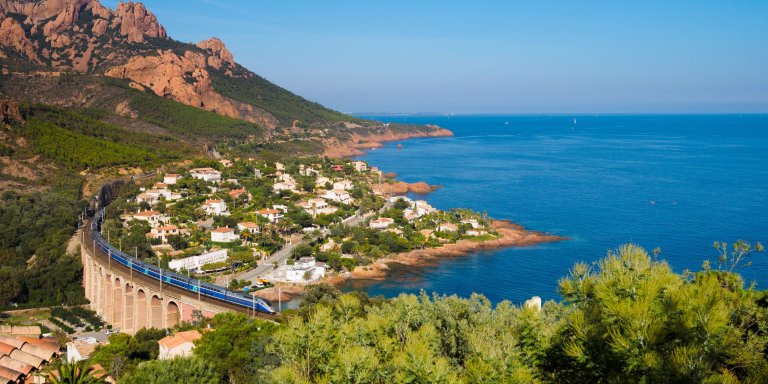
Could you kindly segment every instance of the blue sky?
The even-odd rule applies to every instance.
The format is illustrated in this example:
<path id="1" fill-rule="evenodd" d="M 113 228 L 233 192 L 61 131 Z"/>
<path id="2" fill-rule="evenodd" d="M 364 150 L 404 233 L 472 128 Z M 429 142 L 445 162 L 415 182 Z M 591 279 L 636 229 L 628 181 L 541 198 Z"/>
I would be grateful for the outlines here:
<path id="1" fill-rule="evenodd" d="M 238 62 L 270 80 L 305 97 L 345 112 L 563 113 L 680 112 L 768 112 L 768 1 L 650 0 L 639 1 L 541 0 L 476 1 L 426 0 L 416 1 L 206 0 L 146 0 L 145 5 L 154 12 L 173 38 L 192 43 L 215 35 L 225 41 Z M 102 4 L 116 8 L 117 0 L 103 0 Z"/>

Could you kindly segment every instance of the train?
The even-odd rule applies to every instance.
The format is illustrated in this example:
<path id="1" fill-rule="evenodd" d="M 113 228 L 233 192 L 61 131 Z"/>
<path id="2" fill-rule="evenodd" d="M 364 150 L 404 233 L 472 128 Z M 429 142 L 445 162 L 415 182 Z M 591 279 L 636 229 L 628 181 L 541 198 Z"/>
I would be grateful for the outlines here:
<path id="1" fill-rule="evenodd" d="M 138 273 L 157 281 L 185 290 L 194 294 L 223 301 L 244 308 L 272 315 L 276 313 L 272 306 L 267 300 L 242 293 L 231 291 L 223 287 L 208 283 L 173 272 L 161 269 L 157 266 L 139 260 L 117 249 L 106 241 L 101 234 L 101 226 L 104 219 L 104 210 L 103 208 L 94 215 L 91 225 L 91 231 L 95 246 L 114 261 Z"/>

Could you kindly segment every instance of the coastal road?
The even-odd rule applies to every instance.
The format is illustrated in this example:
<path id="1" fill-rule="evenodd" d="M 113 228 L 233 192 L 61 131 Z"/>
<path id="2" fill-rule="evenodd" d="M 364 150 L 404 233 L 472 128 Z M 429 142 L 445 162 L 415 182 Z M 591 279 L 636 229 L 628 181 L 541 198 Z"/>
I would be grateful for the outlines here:
<path id="1" fill-rule="evenodd" d="M 290 243 L 279 250 L 272 255 L 266 260 L 260 262 L 258 267 L 253 269 L 235 274 L 232 278 L 249 280 L 255 284 L 260 276 L 262 276 L 274 270 L 274 262 L 278 262 L 278 265 L 283 265 L 290 256 L 292 251 L 296 246 L 305 242 L 302 234 L 294 234 L 290 239 Z"/>

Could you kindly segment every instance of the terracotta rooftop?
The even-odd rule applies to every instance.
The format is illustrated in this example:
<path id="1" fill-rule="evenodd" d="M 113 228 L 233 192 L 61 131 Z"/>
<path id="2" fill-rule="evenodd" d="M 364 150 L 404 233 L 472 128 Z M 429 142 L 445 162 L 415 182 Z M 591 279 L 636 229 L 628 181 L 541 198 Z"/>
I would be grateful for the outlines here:
<path id="1" fill-rule="evenodd" d="M 258 227 L 255 223 L 251 222 L 242 222 L 237 224 L 243 227 L 253 229 L 258 228 Z"/>
<path id="2" fill-rule="evenodd" d="M 257 213 L 264 215 L 274 214 L 278 214 L 282 212 L 281 211 L 274 209 L 270 209 L 266 208 L 268 209 L 262 209 L 257 211 Z"/>
<path id="3" fill-rule="evenodd" d="M 156 228 L 157 231 L 167 231 L 178 230 L 178 227 L 174 225 L 168 225 L 164 226 Z"/>
<path id="4" fill-rule="evenodd" d="M 196 330 L 190 330 L 192 331 L 178 332 L 172 336 L 168 336 L 158 341 L 159 345 L 160 345 L 168 349 L 172 349 L 187 342 L 191 343 L 199 339 L 203 336 Z"/>
<path id="5" fill-rule="evenodd" d="M 43 364 L 52 360 L 55 355 L 59 354 L 60 347 L 59 344 L 51 340 L 45 340 L 28 337 L 13 337 L 0 335 L 0 383 L 11 382 L 19 382 L 32 371 L 40 369 Z"/>
<path id="6" fill-rule="evenodd" d="M 147 210 L 145 211 L 139 212 L 133 215 L 134 216 L 145 217 L 149 217 L 157 215 L 160 215 L 160 212 L 155 211 L 151 210 Z"/>
<path id="7" fill-rule="evenodd" d="M 221 227 L 211 231 L 211 232 L 224 233 L 232 232 L 235 230 L 227 227 Z"/>

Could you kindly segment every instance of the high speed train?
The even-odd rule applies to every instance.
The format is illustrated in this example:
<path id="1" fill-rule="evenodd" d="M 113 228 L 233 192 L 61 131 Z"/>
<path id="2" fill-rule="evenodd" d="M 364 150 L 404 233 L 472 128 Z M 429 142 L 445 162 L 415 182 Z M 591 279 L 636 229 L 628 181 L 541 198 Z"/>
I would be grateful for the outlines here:
<path id="1" fill-rule="evenodd" d="M 137 259 L 115 248 L 102 237 L 100 233 L 104 215 L 104 209 L 97 212 L 91 225 L 92 235 L 96 246 L 105 254 L 110 256 L 112 260 L 136 272 L 166 284 L 203 296 L 217 299 L 245 308 L 269 314 L 276 314 L 269 302 L 263 299 L 253 296 L 231 291 L 223 287 L 203 282 L 197 279 L 190 278 L 177 273 L 165 270 Z"/>

